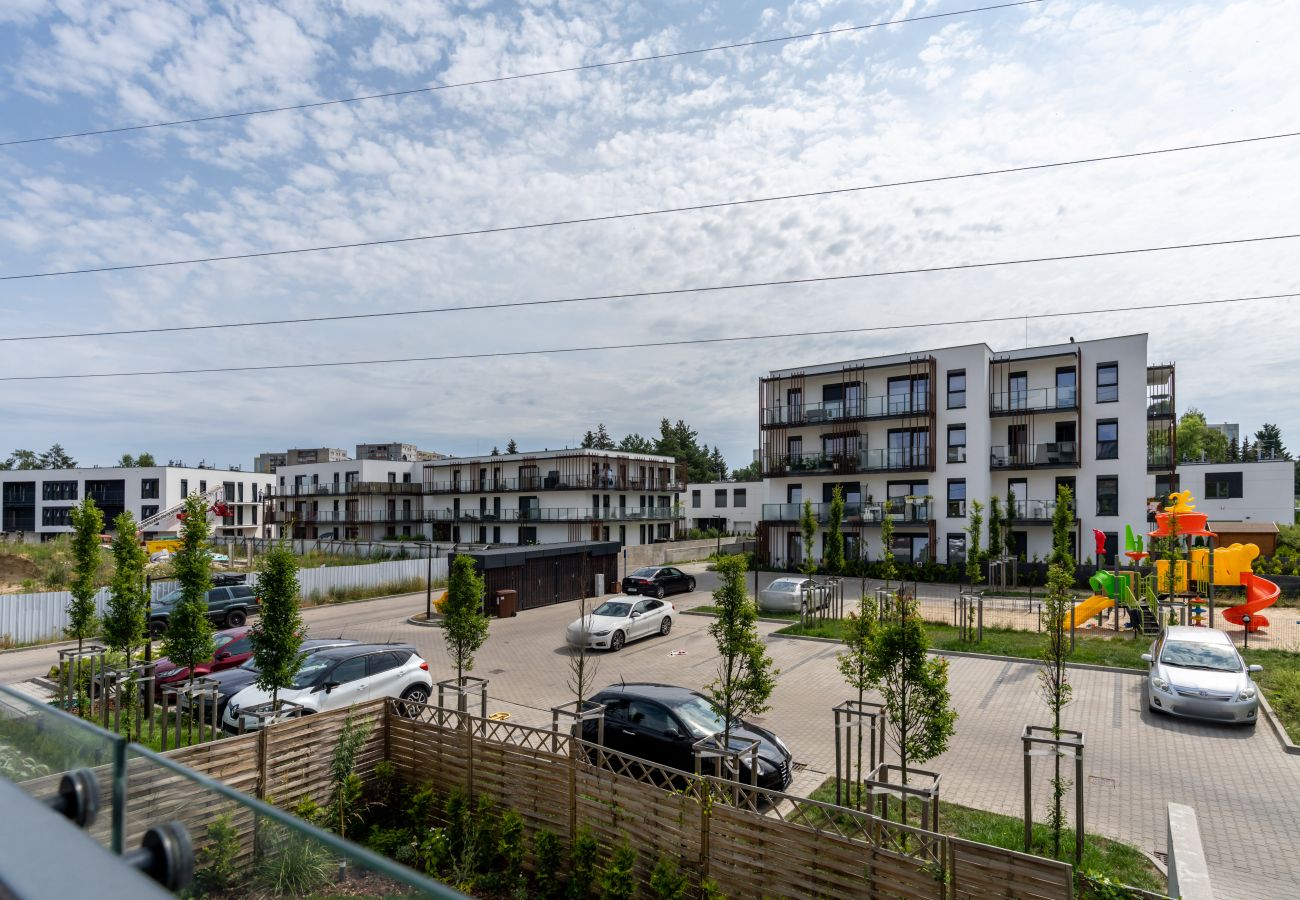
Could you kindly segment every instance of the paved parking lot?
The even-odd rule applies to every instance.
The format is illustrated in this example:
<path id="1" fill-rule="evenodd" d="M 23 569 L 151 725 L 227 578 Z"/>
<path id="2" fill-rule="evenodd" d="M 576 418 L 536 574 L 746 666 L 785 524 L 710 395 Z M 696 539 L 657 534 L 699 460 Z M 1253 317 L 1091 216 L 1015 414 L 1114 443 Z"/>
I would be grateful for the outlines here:
<path id="1" fill-rule="evenodd" d="M 1130 842 L 1150 852 L 1165 850 L 1165 802 L 1182 802 L 1196 808 L 1218 895 L 1231 898 L 1295 897 L 1300 879 L 1300 757 L 1285 755 L 1266 724 L 1253 731 L 1170 720 L 1146 712 L 1140 676 L 1073 669 L 1075 700 L 1065 711 L 1065 725 L 1085 731 L 1086 812 L 1088 829 Z M 950 751 L 926 766 L 941 772 L 944 799 L 1017 816 L 1021 814 L 1022 774 L 1019 736 L 1026 723 L 1046 723 L 1046 708 L 1039 697 L 1035 664 L 954 657 L 949 682 L 960 717 Z M 490 637 L 477 659 L 474 674 L 489 679 L 490 711 L 510 712 L 512 721 L 550 726 L 549 707 L 570 699 L 564 628 L 576 615 L 574 604 L 523 612 L 515 619 L 493 621 Z M 778 625 L 760 624 L 781 674 L 769 713 L 760 719 L 783 737 L 804 769 L 795 781 L 794 790 L 808 792 L 834 769 L 832 707 L 849 696 L 835 665 L 836 645 L 772 636 Z M 714 677 L 715 660 L 706 617 L 681 615 L 669 636 L 644 639 L 615 654 L 598 654 L 597 684 L 652 679 L 700 689 Z M 451 676 L 440 630 L 409 625 L 406 617 L 423 609 L 423 594 L 305 611 L 312 636 L 343 635 L 369 641 L 407 641 L 417 646 L 437 678 Z M 47 648 L 0 655 L 0 682 L 18 681 L 46 670 L 56 654 Z M 704 590 L 673 599 L 681 609 L 711 601 Z M 711 576 L 702 576 L 700 588 L 711 585 Z"/>

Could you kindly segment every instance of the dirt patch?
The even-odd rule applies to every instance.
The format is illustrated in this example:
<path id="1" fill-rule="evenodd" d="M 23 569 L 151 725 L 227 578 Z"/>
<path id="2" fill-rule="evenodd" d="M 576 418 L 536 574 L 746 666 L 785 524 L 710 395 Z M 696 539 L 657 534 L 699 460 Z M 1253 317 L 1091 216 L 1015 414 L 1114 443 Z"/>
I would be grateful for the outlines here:
<path id="1" fill-rule="evenodd" d="M 30 560 L 20 556 L 5 554 L 0 554 L 0 588 L 11 588 L 21 586 L 23 581 L 35 579 L 39 571 L 37 566 Z"/>

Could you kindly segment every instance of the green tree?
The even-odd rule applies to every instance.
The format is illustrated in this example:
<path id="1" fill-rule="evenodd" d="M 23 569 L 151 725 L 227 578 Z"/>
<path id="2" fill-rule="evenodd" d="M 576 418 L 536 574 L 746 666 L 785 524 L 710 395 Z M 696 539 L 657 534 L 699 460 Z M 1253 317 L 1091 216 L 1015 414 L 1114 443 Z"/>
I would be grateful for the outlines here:
<path id="1" fill-rule="evenodd" d="M 518 447 L 514 439 L 512 437 L 508 442 L 505 452 L 507 455 L 516 454 L 519 452 Z"/>
<path id="2" fill-rule="evenodd" d="M 805 499 L 802 506 L 800 525 L 802 540 L 803 559 L 799 569 L 806 575 L 810 577 L 816 573 L 817 567 L 815 548 L 815 543 L 818 527 L 817 519 L 812 506 L 811 500 Z"/>
<path id="3" fill-rule="evenodd" d="M 1061 737 L 1061 712 L 1070 701 L 1072 688 L 1069 683 L 1066 662 L 1069 652 L 1069 619 L 1073 612 L 1072 588 L 1074 565 L 1072 559 L 1067 565 L 1055 560 L 1058 556 L 1054 547 L 1052 564 L 1048 567 L 1047 584 L 1042 609 L 1045 637 L 1045 644 L 1042 654 L 1043 666 L 1039 673 L 1040 692 L 1053 717 L 1052 729 L 1054 738 Z M 1049 826 L 1053 835 L 1054 854 L 1059 858 L 1061 834 L 1064 823 L 1064 796 L 1070 782 L 1062 776 L 1059 754 L 1054 759 L 1055 767 L 1052 789 L 1052 803 L 1049 813 Z M 1063 486 L 1058 493 L 1058 504 L 1061 491 L 1068 492 Z"/>
<path id="4" fill-rule="evenodd" d="M 1002 501 L 995 497 L 989 497 L 989 559 L 1000 559 L 1003 551 L 1002 534 L 1003 525 L 1002 512 Z"/>
<path id="5" fill-rule="evenodd" d="M 157 466 L 153 455 L 147 451 L 137 456 L 135 462 L 137 467 L 143 468 Z"/>
<path id="6" fill-rule="evenodd" d="M 1255 434 L 1257 451 L 1260 458 L 1267 459 L 1290 460 L 1292 456 L 1286 449 L 1283 443 L 1279 427 L 1272 423 L 1265 423 Z"/>
<path id="7" fill-rule="evenodd" d="M 7 470 L 35 470 L 42 468 L 40 457 L 37 453 L 31 450 L 15 449 L 5 462 L 3 468 Z"/>
<path id="8" fill-rule="evenodd" d="M 1025 498 L 1018 498 L 1012 486 L 1009 481 L 1005 501 L 1004 526 L 1005 530 L 1003 544 L 1008 554 L 1014 554 L 1015 542 L 1013 535 L 1013 521 L 1016 517 L 1017 501 Z"/>
<path id="9" fill-rule="evenodd" d="M 193 493 L 185 498 L 179 537 L 180 545 L 171 558 L 172 567 L 182 595 L 170 613 L 162 647 L 163 653 L 174 663 L 189 668 L 188 687 L 192 689 L 195 667 L 210 658 L 214 652 L 212 624 L 208 615 L 207 594 L 211 587 L 211 556 L 207 543 L 209 532 L 206 502 L 200 494 Z"/>
<path id="10" fill-rule="evenodd" d="M 77 464 L 75 460 L 68 455 L 61 444 L 55 443 L 48 450 L 41 454 L 40 461 L 40 469 L 56 469 L 75 468 Z"/>
<path id="11" fill-rule="evenodd" d="M 137 464 L 135 458 L 129 453 L 123 453 L 117 464 L 118 467 L 127 468 L 131 468 L 136 467 Z"/>
<path id="12" fill-rule="evenodd" d="M 711 469 L 713 473 L 713 480 L 725 480 L 728 472 L 728 467 L 726 461 L 719 448 L 715 445 L 712 450 L 709 461 Z"/>
<path id="13" fill-rule="evenodd" d="M 845 650 L 836 656 L 838 668 L 848 685 L 857 692 L 857 701 L 860 708 L 867 690 L 872 688 L 871 661 L 877 637 L 878 613 L 874 600 L 868 598 L 864 593 L 861 598 L 858 611 L 849 613 L 844 629 Z M 861 808 L 863 779 L 862 765 L 863 737 L 862 728 L 857 728 L 856 755 L 855 797 L 857 808 Z"/>
<path id="14" fill-rule="evenodd" d="M 719 659 L 716 679 L 705 690 L 723 716 L 724 724 L 722 747 L 729 746 L 731 725 L 735 718 L 750 715 L 759 715 L 765 711 L 778 674 L 757 630 L 757 610 L 745 587 L 746 560 L 744 556 L 736 555 L 721 558 L 716 565 L 719 586 L 712 592 L 717 615 L 708 629 L 717 646 Z"/>
<path id="15" fill-rule="evenodd" d="M 656 452 L 656 447 L 654 442 L 637 433 L 633 433 L 626 436 L 619 442 L 618 449 L 625 452 L 649 454 Z"/>
<path id="16" fill-rule="evenodd" d="M 592 445 L 594 449 L 611 451 L 616 449 L 616 444 L 612 439 L 603 423 L 599 423 L 597 431 Z"/>
<path id="17" fill-rule="evenodd" d="M 945 751 L 954 731 L 957 714 L 952 708 L 948 686 L 948 664 L 945 658 L 928 658 L 926 632 L 914 603 L 900 599 L 901 614 L 880 624 L 873 642 L 869 670 L 872 683 L 881 694 L 886 713 L 886 735 L 899 754 L 902 782 L 907 783 L 909 765 L 915 762 L 924 762 Z"/>
<path id="18" fill-rule="evenodd" d="M 457 685 L 463 687 L 465 674 L 473 669 L 474 655 L 488 638 L 489 622 L 483 612 L 484 580 L 476 571 L 472 557 L 458 554 L 452 559 L 442 625 L 444 640 L 456 671 Z"/>
<path id="19" fill-rule="evenodd" d="M 1074 505 L 1072 492 L 1067 485 L 1059 485 L 1052 520 L 1052 552 L 1048 559 L 1049 565 L 1061 566 L 1068 574 L 1070 586 L 1073 587 L 1076 564 L 1070 544 L 1070 535 L 1074 520 Z"/>
<path id="20" fill-rule="evenodd" d="M 824 559 L 826 570 L 833 575 L 839 575 L 843 572 L 845 564 L 844 543 L 844 536 L 841 529 L 844 513 L 845 503 L 842 487 L 838 483 L 832 487 L 832 497 L 829 508 L 828 521 L 828 530 L 826 538 Z"/>
<path id="21" fill-rule="evenodd" d="M 976 500 L 971 502 L 967 532 L 969 539 L 965 565 L 965 572 L 972 586 L 980 580 L 981 542 L 983 519 L 983 505 L 980 501 Z"/>
<path id="22" fill-rule="evenodd" d="M 744 467 L 732 470 L 731 475 L 731 480 L 744 482 L 757 481 L 761 480 L 760 466 L 758 461 L 754 460 Z"/>
<path id="23" fill-rule="evenodd" d="M 66 632 L 78 641 L 78 653 L 82 650 L 84 640 L 93 634 L 96 626 L 95 596 L 97 592 L 97 576 L 101 560 L 100 536 L 104 528 L 103 514 L 91 497 L 85 497 L 70 513 L 70 520 L 73 530 L 72 542 L 73 574 L 70 590 L 72 597 L 67 610 L 69 621 Z"/>
<path id="24" fill-rule="evenodd" d="M 585 449 L 593 449 L 595 445 L 595 435 L 589 428 L 585 433 L 583 438 L 580 444 L 580 448 Z"/>
<path id="25" fill-rule="evenodd" d="M 261 560 L 256 582 L 256 594 L 260 598 L 261 616 L 250 635 L 257 672 L 256 686 L 271 693 L 272 712 L 279 711 L 279 691 L 289 687 L 300 665 L 303 624 L 299 608 L 299 583 L 297 577 L 298 566 L 296 558 L 286 542 L 281 540 L 271 547 Z"/>
<path id="26" fill-rule="evenodd" d="M 897 562 L 893 549 L 893 538 L 894 530 L 893 521 L 888 503 L 884 503 L 882 507 L 881 536 L 881 560 L 879 572 L 887 587 L 896 576 L 898 571 Z"/>
<path id="27" fill-rule="evenodd" d="M 490 454 L 490 456 L 497 456 L 501 455 L 499 449 L 494 445 Z"/>
<path id="28" fill-rule="evenodd" d="M 688 469 L 688 480 L 692 482 L 706 482 L 712 480 L 710 459 L 708 449 L 697 441 L 698 433 L 679 418 L 675 424 L 671 424 L 667 418 L 662 418 L 660 425 L 660 436 L 656 443 L 654 452 L 664 455 L 673 456 L 681 462 L 686 462 Z"/>
<path id="29" fill-rule="evenodd" d="M 1219 431 L 1208 427 L 1205 414 L 1192 406 L 1179 419 L 1176 429 L 1176 439 L 1178 453 L 1181 461 L 1195 461 L 1204 458 L 1207 462 L 1225 463 L 1230 455 L 1227 436 Z"/>
<path id="30" fill-rule="evenodd" d="M 114 519 L 115 534 L 112 549 L 115 566 L 110 588 L 110 594 L 103 623 L 103 637 L 108 647 L 124 654 L 126 668 L 130 667 L 132 654 L 135 648 L 143 644 L 147 636 L 147 614 L 150 600 L 145 571 L 148 557 L 141 543 L 132 514 L 125 510 Z"/>

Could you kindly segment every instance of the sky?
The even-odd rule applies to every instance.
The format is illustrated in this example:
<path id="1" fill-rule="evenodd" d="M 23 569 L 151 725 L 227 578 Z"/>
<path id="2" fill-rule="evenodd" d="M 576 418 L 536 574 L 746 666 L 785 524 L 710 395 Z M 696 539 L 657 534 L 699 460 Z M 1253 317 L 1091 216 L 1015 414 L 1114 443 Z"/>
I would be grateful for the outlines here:
<path id="1" fill-rule="evenodd" d="M 298 111 L 78 139 L 0 146 L 0 277 L 478 229 L 915 179 L 1300 131 L 1300 5 L 1291 1 L 1119 3 L 1047 0 L 1035 4 L 782 43 Z M 758 439 L 757 379 L 771 369 L 984 341 L 996 349 L 1148 331 L 1150 362 L 1177 361 L 1177 403 L 1252 432 L 1268 420 L 1299 446 L 1300 398 L 1292 387 L 1300 299 L 935 328 L 925 322 L 1300 292 L 1296 240 L 778 287 L 337 322 L 0 343 L 0 377 L 322 362 L 625 345 L 632 349 L 290 370 L 0 383 L 0 453 L 61 443 L 81 464 L 111 464 L 124 452 L 247 468 L 261 450 L 397 441 L 464 456 L 516 441 L 523 450 L 573 446 L 600 421 L 616 437 L 683 418 L 736 467 L 751 461 Z M 0 338 L 511 302 L 825 276 L 1300 233 L 1300 137 L 1120 161 L 694 212 L 327 252 L 108 273 L 0 280 Z M 197 0 L 7 0 L 0 2 L 0 141 L 454 83 L 973 8 L 974 0 L 765 3 L 377 0 L 204 3 Z M 889 332 L 655 348 L 650 342 L 916 324 Z"/>

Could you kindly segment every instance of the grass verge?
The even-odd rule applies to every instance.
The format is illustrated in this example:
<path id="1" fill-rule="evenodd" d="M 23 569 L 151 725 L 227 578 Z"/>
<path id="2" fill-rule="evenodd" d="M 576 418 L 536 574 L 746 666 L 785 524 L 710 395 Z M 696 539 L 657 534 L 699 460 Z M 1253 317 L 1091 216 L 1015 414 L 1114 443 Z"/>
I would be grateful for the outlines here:
<path id="1" fill-rule="evenodd" d="M 785 621 L 789 621 L 795 623 L 799 622 L 801 616 L 796 612 L 773 612 L 760 610 L 758 614 L 760 619 L 768 619 Z M 718 611 L 717 607 L 712 605 L 696 606 L 684 611 L 685 612 L 709 615 L 717 615 Z"/>

